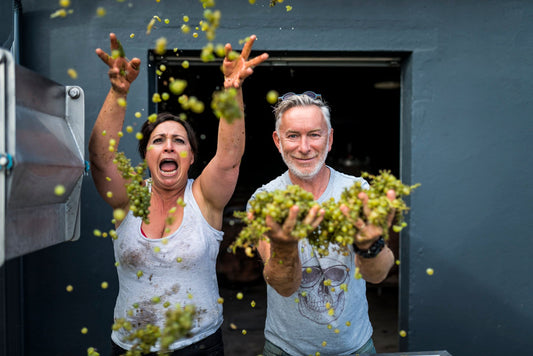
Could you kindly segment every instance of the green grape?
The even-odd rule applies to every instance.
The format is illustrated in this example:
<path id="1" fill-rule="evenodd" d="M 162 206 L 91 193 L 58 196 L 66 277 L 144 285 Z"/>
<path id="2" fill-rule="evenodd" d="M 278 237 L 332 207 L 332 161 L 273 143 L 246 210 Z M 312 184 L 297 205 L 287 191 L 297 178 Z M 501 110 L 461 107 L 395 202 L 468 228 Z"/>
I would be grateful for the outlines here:
<path id="1" fill-rule="evenodd" d="M 151 298 L 152 303 L 155 304 L 159 303 L 161 299 L 160 298 L 159 296 L 155 296 Z"/>
<path id="2" fill-rule="evenodd" d="M 212 98 L 211 107 L 213 111 L 217 118 L 221 118 L 225 119 L 228 123 L 232 123 L 235 119 L 239 119 L 243 116 L 239 104 L 236 99 L 237 91 L 234 87 L 229 89 L 220 91 L 215 91 Z"/>
<path id="3" fill-rule="evenodd" d="M 94 347 L 89 347 L 87 350 L 87 356 L 100 356 L 100 352 L 99 354 Z"/>
<path id="4" fill-rule="evenodd" d="M 266 99 L 269 104 L 275 104 L 278 100 L 279 95 L 277 91 L 273 90 L 269 90 L 266 96 Z"/>
<path id="5" fill-rule="evenodd" d="M 121 173 L 122 177 L 128 181 L 125 185 L 130 205 L 129 207 L 134 216 L 142 218 L 145 223 L 149 223 L 148 215 L 150 204 L 150 193 L 147 185 L 144 185 L 144 180 L 143 176 L 145 171 L 147 168 L 147 164 L 145 160 L 135 167 L 135 168 L 131 166 L 131 160 L 127 158 L 123 152 L 116 152 L 114 162 L 117 166 L 117 168 Z"/>
<path id="6" fill-rule="evenodd" d="M 64 194 L 66 190 L 64 186 L 60 184 L 55 186 L 54 191 L 55 195 L 60 196 Z"/>
<path id="7" fill-rule="evenodd" d="M 182 94 L 188 84 L 186 80 L 177 79 L 172 81 L 171 82 L 169 85 L 169 89 L 174 95 L 178 95 Z"/>

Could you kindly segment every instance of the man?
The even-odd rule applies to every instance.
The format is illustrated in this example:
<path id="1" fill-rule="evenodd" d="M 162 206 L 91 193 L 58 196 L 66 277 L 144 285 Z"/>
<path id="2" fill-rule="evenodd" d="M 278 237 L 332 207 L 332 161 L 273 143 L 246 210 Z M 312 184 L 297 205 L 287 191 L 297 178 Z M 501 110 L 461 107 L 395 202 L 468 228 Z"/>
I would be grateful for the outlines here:
<path id="1" fill-rule="evenodd" d="M 354 355 L 364 353 L 376 353 L 372 340 L 372 327 L 369 320 L 365 281 L 378 283 L 384 280 L 394 263 L 394 254 L 383 242 L 382 229 L 359 220 L 354 222 L 359 232 L 355 239 L 355 245 L 349 247 L 349 253 L 344 253 L 331 245 L 328 256 L 320 256 L 310 245 L 306 238 L 299 240 L 290 235 L 296 221 L 298 206 L 291 207 L 287 220 L 280 225 L 267 215 L 266 222 L 270 230 L 267 234 L 269 239 L 259 242 L 258 250 L 265 265 L 263 273 L 267 284 L 267 307 L 264 356 L 327 355 Z M 368 184 L 365 180 L 338 172 L 325 164 L 327 155 L 331 148 L 333 140 L 329 109 L 318 93 L 306 92 L 302 94 L 288 93 L 281 97 L 274 111 L 276 120 L 273 136 L 274 142 L 288 168 L 287 172 L 257 190 L 254 196 L 259 192 L 286 189 L 287 185 L 296 184 L 313 194 L 319 204 L 332 197 L 337 201 L 344 189 L 359 181 L 368 189 Z M 317 205 L 306 215 L 305 222 L 317 228 L 323 217 L 324 211 Z M 363 192 L 360 196 L 368 215 L 367 196 Z M 342 206 L 343 213 L 348 214 L 348 207 Z"/>

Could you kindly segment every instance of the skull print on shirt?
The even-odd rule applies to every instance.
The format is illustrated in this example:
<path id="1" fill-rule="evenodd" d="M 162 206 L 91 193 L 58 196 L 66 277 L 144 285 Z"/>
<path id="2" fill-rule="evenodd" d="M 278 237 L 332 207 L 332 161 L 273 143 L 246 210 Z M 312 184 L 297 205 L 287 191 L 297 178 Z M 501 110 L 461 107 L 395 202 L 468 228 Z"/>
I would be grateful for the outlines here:
<path id="1" fill-rule="evenodd" d="M 345 291 L 350 280 L 349 276 L 349 267 L 332 258 L 322 258 L 312 257 L 302 263 L 302 280 L 298 294 L 299 301 L 298 306 L 299 312 L 306 318 L 319 324 L 328 324 L 335 320 L 342 314 L 345 304 Z M 345 283 L 345 288 L 340 287 Z M 327 286 L 325 281 L 328 281 Z"/>

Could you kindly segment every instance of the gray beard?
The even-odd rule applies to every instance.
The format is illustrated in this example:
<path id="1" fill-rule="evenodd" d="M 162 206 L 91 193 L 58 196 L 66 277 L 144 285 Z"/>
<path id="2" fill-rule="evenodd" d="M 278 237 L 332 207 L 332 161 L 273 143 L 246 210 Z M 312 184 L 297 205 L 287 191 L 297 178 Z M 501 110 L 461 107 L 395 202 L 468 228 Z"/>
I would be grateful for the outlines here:
<path id="1" fill-rule="evenodd" d="M 281 141 L 280 142 L 281 152 L 282 158 L 291 173 L 298 178 L 304 180 L 310 180 L 314 178 L 318 174 L 325 163 L 327 157 L 327 153 L 326 153 L 311 172 L 306 173 L 301 171 L 286 158 Z M 326 146 L 327 148 L 329 145 L 329 134 L 328 136 Z"/>

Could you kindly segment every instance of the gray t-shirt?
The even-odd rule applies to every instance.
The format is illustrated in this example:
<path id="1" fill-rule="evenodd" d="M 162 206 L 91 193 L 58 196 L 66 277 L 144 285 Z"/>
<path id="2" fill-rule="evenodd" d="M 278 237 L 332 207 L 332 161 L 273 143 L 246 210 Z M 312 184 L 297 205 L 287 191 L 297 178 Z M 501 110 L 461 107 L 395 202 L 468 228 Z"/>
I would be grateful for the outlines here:
<path id="1" fill-rule="evenodd" d="M 372 334 L 372 328 L 368 315 L 368 306 L 366 298 L 366 282 L 362 279 L 355 279 L 355 254 L 351 245 L 348 253 L 340 252 L 332 246 L 327 257 L 320 257 L 309 244 L 307 239 L 299 240 L 299 254 L 302 266 L 302 282 L 298 290 L 290 297 L 281 296 L 267 284 L 267 316 L 265 328 L 265 338 L 291 355 L 314 355 L 318 352 L 322 355 L 348 355 L 355 352 L 369 340 Z M 337 201 L 345 189 L 358 181 L 362 182 L 364 190 L 369 188 L 368 184 L 365 180 L 338 172 L 329 167 L 331 174 L 327 188 L 317 201 L 321 203 L 332 197 Z M 292 184 L 287 171 L 280 176 L 257 190 L 251 199 L 259 192 L 283 189 Z M 325 287 L 324 280 L 331 280 L 331 285 Z"/>

